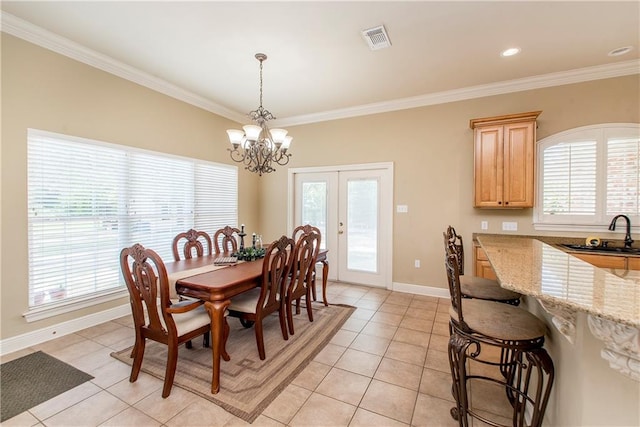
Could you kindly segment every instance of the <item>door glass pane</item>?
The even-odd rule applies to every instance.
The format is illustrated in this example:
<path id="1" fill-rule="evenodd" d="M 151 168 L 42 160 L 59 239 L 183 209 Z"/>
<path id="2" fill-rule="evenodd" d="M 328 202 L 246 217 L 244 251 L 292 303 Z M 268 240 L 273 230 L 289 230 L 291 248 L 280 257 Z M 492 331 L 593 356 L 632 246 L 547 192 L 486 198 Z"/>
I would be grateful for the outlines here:
<path id="1" fill-rule="evenodd" d="M 374 179 L 365 179 L 361 180 L 350 180 L 347 184 L 347 269 L 376 273 L 378 264 L 377 259 L 378 245 L 377 247 L 378 219 L 378 181 Z"/>
<path id="2" fill-rule="evenodd" d="M 321 233 L 321 249 L 326 249 L 327 235 L 326 229 L 327 225 L 327 182 L 302 182 L 302 199 L 301 220 L 302 224 L 310 224 L 318 228 Z"/>

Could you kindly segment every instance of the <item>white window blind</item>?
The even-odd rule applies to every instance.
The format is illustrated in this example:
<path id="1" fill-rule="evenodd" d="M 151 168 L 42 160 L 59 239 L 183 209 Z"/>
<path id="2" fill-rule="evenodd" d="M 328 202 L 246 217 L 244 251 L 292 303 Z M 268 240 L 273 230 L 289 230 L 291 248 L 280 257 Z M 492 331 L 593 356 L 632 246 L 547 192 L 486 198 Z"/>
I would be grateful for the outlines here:
<path id="1" fill-rule="evenodd" d="M 638 224 L 640 217 L 640 124 L 603 124 L 572 129 L 546 138 L 538 142 L 538 202 L 534 210 L 535 225 L 537 229 L 562 229 L 567 230 L 596 229 L 605 230 L 613 216 L 624 213 L 631 218 L 633 224 Z"/>
<path id="2" fill-rule="evenodd" d="M 56 305 L 76 300 L 84 300 L 125 289 L 119 266 L 119 254 L 122 248 L 138 243 L 155 250 L 166 262 L 172 261 L 171 242 L 176 234 L 194 228 L 211 233 L 226 225 L 237 226 L 237 167 L 158 153 L 30 129 L 28 133 L 28 210 L 29 270 L 29 307 Z"/>
<path id="3" fill-rule="evenodd" d="M 639 138 L 612 138 L 607 141 L 607 206 L 606 204 L 607 215 L 625 214 L 632 215 L 639 215 L 640 166 L 639 168 L 640 150 Z"/>
<path id="4" fill-rule="evenodd" d="M 596 203 L 596 171 L 594 166 L 596 159 L 596 141 L 577 141 L 570 143 L 560 143 L 544 150 L 543 169 L 543 174 L 542 178 L 544 191 L 543 204 L 544 213 L 550 215 L 595 215 Z"/>

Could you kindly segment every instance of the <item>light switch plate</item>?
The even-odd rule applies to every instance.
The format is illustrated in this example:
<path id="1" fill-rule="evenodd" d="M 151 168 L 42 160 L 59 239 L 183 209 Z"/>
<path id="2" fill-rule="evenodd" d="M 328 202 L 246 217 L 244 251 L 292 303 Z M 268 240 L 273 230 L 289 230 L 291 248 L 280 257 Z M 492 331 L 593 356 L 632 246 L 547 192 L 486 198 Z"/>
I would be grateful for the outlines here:
<path id="1" fill-rule="evenodd" d="M 397 205 L 397 213 L 407 213 L 408 211 L 408 206 L 406 205 Z"/>
<path id="2" fill-rule="evenodd" d="M 488 230 L 488 221 L 481 221 L 481 229 L 484 230 Z"/>
<path id="3" fill-rule="evenodd" d="M 505 231 L 517 231 L 518 227 L 518 223 L 516 222 L 502 222 L 502 230 Z"/>

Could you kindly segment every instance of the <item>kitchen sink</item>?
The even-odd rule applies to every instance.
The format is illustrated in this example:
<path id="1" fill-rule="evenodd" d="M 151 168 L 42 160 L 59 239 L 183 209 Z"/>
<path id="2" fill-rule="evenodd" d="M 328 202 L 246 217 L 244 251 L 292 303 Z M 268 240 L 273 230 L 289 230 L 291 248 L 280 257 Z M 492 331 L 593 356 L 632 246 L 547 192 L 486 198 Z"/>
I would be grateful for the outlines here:
<path id="1" fill-rule="evenodd" d="M 561 244 L 561 246 L 571 250 L 584 252 L 597 253 L 629 254 L 636 254 L 640 255 L 640 248 L 611 247 L 607 246 L 596 246 L 577 244 Z"/>

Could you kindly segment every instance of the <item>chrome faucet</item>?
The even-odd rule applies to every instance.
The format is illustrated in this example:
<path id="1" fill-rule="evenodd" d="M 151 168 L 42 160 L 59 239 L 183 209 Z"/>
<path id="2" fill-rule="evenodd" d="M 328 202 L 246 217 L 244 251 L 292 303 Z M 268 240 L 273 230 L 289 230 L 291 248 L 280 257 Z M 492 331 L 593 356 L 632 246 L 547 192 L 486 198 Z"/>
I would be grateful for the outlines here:
<path id="1" fill-rule="evenodd" d="M 626 220 L 626 232 L 624 242 L 624 248 L 631 248 L 633 241 L 631 237 L 631 225 L 629 217 L 625 215 L 620 214 L 615 216 L 612 220 L 608 228 L 610 231 L 614 231 L 616 226 L 616 221 L 621 217 Z"/>

